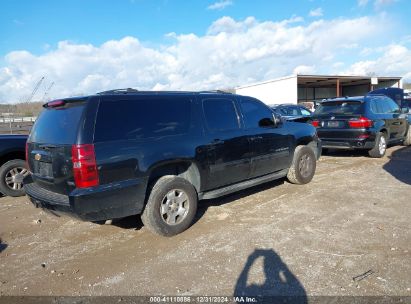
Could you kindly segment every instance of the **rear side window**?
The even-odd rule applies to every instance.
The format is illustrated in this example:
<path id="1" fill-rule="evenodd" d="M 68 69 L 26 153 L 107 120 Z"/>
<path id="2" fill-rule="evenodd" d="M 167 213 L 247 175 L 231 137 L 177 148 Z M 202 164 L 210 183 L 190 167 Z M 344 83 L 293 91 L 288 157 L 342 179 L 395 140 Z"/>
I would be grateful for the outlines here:
<path id="1" fill-rule="evenodd" d="M 370 106 L 373 113 L 382 113 L 382 108 L 381 110 L 380 105 L 378 101 L 378 98 L 372 98 L 370 102 Z"/>
<path id="2" fill-rule="evenodd" d="M 189 131 L 191 116 L 191 101 L 189 97 L 156 97 L 154 98 L 144 98 L 132 100 L 104 100 L 100 104 L 97 116 L 94 141 L 98 142 L 119 140 L 152 138 L 184 134 Z"/>
<path id="3" fill-rule="evenodd" d="M 332 102 L 324 102 L 319 106 L 315 112 L 317 114 L 324 114 L 343 115 L 347 115 L 362 114 L 363 112 L 363 105 L 361 102 L 357 101 L 334 101 Z"/>
<path id="4" fill-rule="evenodd" d="M 389 104 L 384 99 L 380 98 L 379 98 L 377 102 L 377 106 L 379 110 L 379 113 L 382 113 L 387 114 L 391 112 L 391 108 Z"/>
<path id="5" fill-rule="evenodd" d="M 234 104 L 232 100 L 219 98 L 209 99 L 203 100 L 203 108 L 206 121 L 208 129 L 213 132 L 216 131 L 225 131 L 239 129 L 239 125 L 237 115 Z"/>
<path id="6" fill-rule="evenodd" d="M 303 108 L 300 108 L 301 112 L 302 115 L 305 116 L 311 116 L 311 112 L 310 111 Z"/>
<path id="7" fill-rule="evenodd" d="M 289 116 L 300 116 L 301 114 L 300 109 L 297 107 L 285 107 L 281 109 L 281 113 L 284 115 Z"/>
<path id="8" fill-rule="evenodd" d="M 390 110 L 389 114 L 390 113 L 398 113 L 400 108 L 399 108 L 398 104 L 391 99 L 392 98 L 384 97 L 384 101 L 387 103 Z"/>
<path id="9" fill-rule="evenodd" d="M 60 108 L 47 108 L 43 110 L 37 119 L 32 129 L 29 140 L 30 142 L 54 144 L 74 144 L 77 140 L 77 132 L 85 106 L 85 102 L 74 102 L 68 104 L 64 107 Z"/>
<path id="10" fill-rule="evenodd" d="M 248 129 L 255 128 L 259 128 L 259 122 L 264 118 L 272 118 L 273 114 L 270 109 L 259 102 L 249 98 L 242 98 L 240 102 L 244 120 L 245 128 Z"/>

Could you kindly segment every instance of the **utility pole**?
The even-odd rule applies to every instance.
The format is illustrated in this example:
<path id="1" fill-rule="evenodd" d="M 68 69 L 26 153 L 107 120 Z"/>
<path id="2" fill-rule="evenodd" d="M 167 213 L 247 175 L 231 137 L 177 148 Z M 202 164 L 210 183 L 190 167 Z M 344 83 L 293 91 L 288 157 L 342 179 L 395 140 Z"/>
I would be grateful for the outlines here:
<path id="1" fill-rule="evenodd" d="M 28 104 L 31 101 L 35 94 L 38 90 L 42 82 L 44 81 L 45 77 L 46 76 L 42 76 L 41 78 L 36 84 L 31 94 L 26 101 Z"/>
<path id="2" fill-rule="evenodd" d="M 46 102 L 46 98 L 51 89 L 54 85 L 54 80 L 47 88 L 44 93 L 42 100 L 44 102 Z"/>

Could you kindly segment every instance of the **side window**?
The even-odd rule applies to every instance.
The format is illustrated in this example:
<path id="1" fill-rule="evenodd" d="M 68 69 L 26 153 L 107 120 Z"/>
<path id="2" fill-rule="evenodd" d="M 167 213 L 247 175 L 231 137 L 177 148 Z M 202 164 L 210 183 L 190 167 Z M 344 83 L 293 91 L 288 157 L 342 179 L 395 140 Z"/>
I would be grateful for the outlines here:
<path id="1" fill-rule="evenodd" d="M 374 114 L 375 113 L 377 114 L 382 112 L 379 109 L 377 101 L 375 98 L 372 98 L 370 104 L 371 110 Z"/>
<path id="2" fill-rule="evenodd" d="M 390 113 L 398 113 L 399 111 L 399 106 L 390 98 L 385 98 L 385 102 L 389 105 L 390 111 Z"/>
<path id="3" fill-rule="evenodd" d="M 281 108 L 280 111 L 282 115 L 289 115 L 287 109 L 288 108 Z"/>
<path id="4" fill-rule="evenodd" d="M 381 113 L 386 114 L 391 112 L 391 109 L 388 103 L 382 98 L 378 98 L 377 104 L 379 109 L 379 113 Z"/>
<path id="5" fill-rule="evenodd" d="M 189 97 L 157 97 L 153 98 L 147 97 L 134 100 L 103 100 L 100 104 L 97 116 L 95 131 L 95 142 L 131 139 L 138 139 L 159 137 L 183 134 L 188 133 L 191 119 L 191 101 Z"/>
<path id="6" fill-rule="evenodd" d="M 305 116 L 311 116 L 311 115 L 310 111 L 307 110 L 303 108 L 300 108 L 301 110 L 302 115 Z"/>
<path id="7" fill-rule="evenodd" d="M 234 104 L 232 100 L 219 98 L 213 99 L 207 99 L 203 100 L 203 108 L 207 126 L 210 131 L 225 131 L 239 129 L 239 125 L 237 115 Z"/>
<path id="8" fill-rule="evenodd" d="M 272 111 L 261 103 L 252 99 L 243 97 L 240 102 L 244 120 L 245 128 L 250 129 L 259 127 L 259 123 L 261 119 L 266 118 L 272 118 L 273 114 Z"/>

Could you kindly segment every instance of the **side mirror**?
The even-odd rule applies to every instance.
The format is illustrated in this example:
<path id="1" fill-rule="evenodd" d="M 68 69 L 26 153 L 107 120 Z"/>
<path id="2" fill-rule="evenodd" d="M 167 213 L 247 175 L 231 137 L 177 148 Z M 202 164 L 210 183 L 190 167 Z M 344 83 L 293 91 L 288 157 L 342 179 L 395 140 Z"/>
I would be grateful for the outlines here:
<path id="1" fill-rule="evenodd" d="M 402 107 L 401 109 L 401 113 L 405 114 L 409 113 L 410 110 L 409 107 Z"/>
<path id="2" fill-rule="evenodd" d="M 275 127 L 276 125 L 275 121 L 271 118 L 264 118 L 259 121 L 259 127 L 267 128 L 268 127 Z"/>
<path id="3" fill-rule="evenodd" d="M 281 124 L 283 122 L 281 116 L 279 115 L 273 114 L 273 118 L 275 126 L 277 126 Z"/>

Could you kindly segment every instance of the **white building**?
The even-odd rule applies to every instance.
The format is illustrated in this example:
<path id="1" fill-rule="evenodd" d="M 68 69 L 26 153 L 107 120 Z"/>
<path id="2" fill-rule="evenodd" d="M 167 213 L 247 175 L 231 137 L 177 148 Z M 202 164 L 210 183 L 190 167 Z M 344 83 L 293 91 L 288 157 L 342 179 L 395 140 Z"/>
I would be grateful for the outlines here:
<path id="1" fill-rule="evenodd" d="M 364 95 L 371 90 L 384 87 L 397 87 L 402 88 L 402 77 L 382 77 L 360 76 L 338 76 L 316 75 L 292 75 L 294 76 L 285 77 L 239 87 L 235 88 L 236 94 L 251 96 L 259 99 L 267 104 L 272 104 L 291 103 L 295 104 L 300 103 L 310 104 L 315 100 L 323 100 L 321 99 L 343 96 L 355 96 Z"/>

